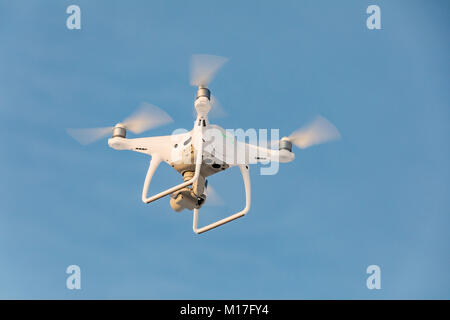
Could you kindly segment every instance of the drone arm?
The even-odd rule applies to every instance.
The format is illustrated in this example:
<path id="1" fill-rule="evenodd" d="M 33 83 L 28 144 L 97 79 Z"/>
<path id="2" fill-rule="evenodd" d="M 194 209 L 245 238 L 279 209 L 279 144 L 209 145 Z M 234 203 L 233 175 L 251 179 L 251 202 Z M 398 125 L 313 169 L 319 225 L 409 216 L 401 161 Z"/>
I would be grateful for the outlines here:
<path id="1" fill-rule="evenodd" d="M 150 184 L 152 178 L 157 168 L 163 159 L 157 155 L 153 155 L 147 173 L 144 184 L 142 195 L 142 201 L 145 203 L 149 203 L 168 195 L 174 192 L 187 186 L 191 185 L 196 182 L 199 178 L 202 160 L 202 156 L 203 142 L 201 138 L 198 144 L 199 146 L 197 154 L 196 161 L 195 172 L 193 178 L 178 185 L 168 189 L 153 196 L 147 198 L 148 191 Z"/>
<path id="2" fill-rule="evenodd" d="M 195 233 L 200 234 L 239 218 L 247 214 L 250 208 L 251 202 L 251 186 L 250 182 L 249 169 L 248 165 L 239 165 L 240 170 L 243 178 L 246 196 L 246 205 L 243 210 L 228 217 L 208 225 L 200 228 L 198 228 L 198 215 L 199 209 L 194 209 L 193 220 L 193 229 Z"/>
<path id="3" fill-rule="evenodd" d="M 293 161 L 295 157 L 294 153 L 287 150 L 281 150 L 271 149 L 264 146 L 249 144 L 243 142 L 237 141 L 237 159 L 236 164 L 240 164 L 245 163 L 252 164 L 274 162 L 279 162 L 284 163 Z"/>

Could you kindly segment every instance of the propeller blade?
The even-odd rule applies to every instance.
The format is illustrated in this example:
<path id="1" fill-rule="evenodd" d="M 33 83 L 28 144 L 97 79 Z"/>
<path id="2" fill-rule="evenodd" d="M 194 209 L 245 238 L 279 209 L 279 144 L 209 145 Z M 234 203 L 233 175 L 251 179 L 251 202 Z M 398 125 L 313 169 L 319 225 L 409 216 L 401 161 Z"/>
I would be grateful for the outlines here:
<path id="1" fill-rule="evenodd" d="M 222 118 L 227 116 L 227 114 L 223 108 L 219 100 L 213 95 L 212 94 L 210 99 L 211 105 L 211 111 L 209 112 L 209 116 L 215 118 Z"/>
<path id="2" fill-rule="evenodd" d="M 206 200 L 205 205 L 212 206 L 220 206 L 224 205 L 224 201 L 223 200 L 219 195 L 217 191 L 211 186 L 208 184 L 205 189 Z"/>
<path id="3" fill-rule="evenodd" d="M 151 129 L 173 122 L 173 120 L 166 112 L 159 108 L 153 105 L 146 103 L 142 103 L 139 109 L 126 119 L 123 122 L 126 128 L 136 134 L 138 134 Z"/>
<path id="4" fill-rule="evenodd" d="M 228 60 L 227 58 L 213 55 L 199 54 L 192 56 L 191 61 L 191 72 L 190 83 L 194 86 L 198 86 L 207 87 L 214 77 L 217 72 Z"/>
<path id="5" fill-rule="evenodd" d="M 302 149 L 308 148 L 308 147 L 319 144 L 339 139 L 341 136 L 337 128 L 326 119 L 320 116 L 317 116 L 316 119 L 309 124 L 302 128 L 292 133 L 288 138 L 289 142 L 290 141 L 298 147 Z"/>
<path id="6" fill-rule="evenodd" d="M 86 145 L 109 135 L 111 135 L 113 128 L 114 127 L 104 127 L 100 128 L 96 128 L 78 129 L 67 129 L 68 134 L 71 136 L 81 144 Z"/>
<path id="7" fill-rule="evenodd" d="M 130 116 L 122 123 L 127 129 L 134 133 L 138 134 L 150 129 L 172 122 L 172 118 L 164 111 L 157 107 L 146 103 L 142 103 L 139 109 Z M 114 127 L 104 127 L 100 128 L 78 129 L 67 129 L 68 134 L 80 143 L 84 145 L 88 144 L 107 136 L 111 134 Z"/>

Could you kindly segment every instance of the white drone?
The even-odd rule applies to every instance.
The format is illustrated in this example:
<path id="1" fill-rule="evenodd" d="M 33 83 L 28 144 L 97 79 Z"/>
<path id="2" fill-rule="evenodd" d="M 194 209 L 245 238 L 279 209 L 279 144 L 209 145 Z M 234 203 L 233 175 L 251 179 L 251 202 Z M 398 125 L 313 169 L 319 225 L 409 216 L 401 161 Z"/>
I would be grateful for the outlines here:
<path id="1" fill-rule="evenodd" d="M 296 156 L 292 152 L 292 143 L 302 149 L 317 144 L 337 139 L 341 136 L 336 128 L 324 118 L 319 117 L 309 125 L 276 142 L 276 149 L 246 143 L 229 136 L 228 132 L 219 126 L 210 124 L 208 118 L 208 114 L 212 107 L 217 108 L 208 86 L 216 73 L 228 59 L 209 55 L 193 55 L 191 63 L 191 84 L 198 87 L 196 98 L 194 104 L 196 112 L 196 118 L 192 131 L 172 135 L 126 139 L 127 129 L 136 134 L 173 121 L 169 115 L 155 106 L 145 105 L 127 119 L 113 127 L 109 127 L 89 129 L 68 129 L 69 134 L 84 145 L 111 134 L 113 136 L 107 141 L 110 147 L 117 150 L 130 150 L 146 154 L 151 157 L 142 192 L 142 201 L 147 204 L 170 194 L 170 206 L 178 213 L 184 209 L 193 210 L 193 231 L 199 234 L 215 228 L 245 215 L 249 211 L 251 203 L 251 189 L 249 171 L 249 164 L 266 163 L 270 161 L 287 162 L 293 161 Z M 198 226 L 198 216 L 199 210 L 207 199 L 207 177 L 234 166 L 239 166 L 243 178 L 246 197 L 246 203 L 244 209 L 225 218 L 200 228 Z M 148 190 L 154 173 L 162 161 L 166 162 L 183 176 L 184 182 L 152 196 L 148 197 Z M 236 157 L 234 153 L 237 149 L 245 153 L 245 157 Z M 233 148 L 224 148 L 225 144 L 229 145 L 230 140 Z M 226 137 L 218 140 L 217 136 Z"/>

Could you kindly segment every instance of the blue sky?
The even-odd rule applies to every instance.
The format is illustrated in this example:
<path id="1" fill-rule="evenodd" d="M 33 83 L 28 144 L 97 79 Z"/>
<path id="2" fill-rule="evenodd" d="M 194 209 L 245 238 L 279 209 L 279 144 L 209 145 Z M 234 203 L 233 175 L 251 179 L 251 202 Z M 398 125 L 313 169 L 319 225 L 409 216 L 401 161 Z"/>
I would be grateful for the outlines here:
<path id="1" fill-rule="evenodd" d="M 449 2 L 417 0 L 287 1 L 1 1 L 0 6 L 0 104 L 2 147 L 0 159 L 0 298 L 77 299 L 81 298 L 220 299 L 241 298 L 270 299 L 377 299 L 450 298 L 450 216 L 450 161 Z M 296 151 L 296 161 L 283 165 L 276 176 L 260 176 L 258 166 L 251 168 L 253 207 L 246 217 L 201 236 L 192 233 L 192 212 L 173 213 L 166 198 L 147 206 L 141 202 L 140 195 L 149 159 L 138 153 L 112 151 L 104 140 L 83 148 L 65 133 L 65 128 L 115 125 L 144 101 L 159 105 L 176 120 L 172 125 L 150 131 L 149 135 L 167 135 L 177 128 L 191 129 L 194 88 L 189 86 L 188 61 L 194 53 L 216 54 L 231 58 L 210 87 L 230 116 L 215 121 L 225 128 L 279 128 L 283 136 L 320 114 L 332 121 L 343 135 L 339 142 Z M 239 171 L 234 169 L 210 178 L 210 182 L 226 201 L 224 207 L 206 207 L 200 212 L 202 224 L 227 215 L 244 206 L 244 198 Z M 180 182 L 176 172 L 162 165 L 151 187 L 156 191 Z M 82 30 L 67 30 L 65 9 L 72 3 L 82 7 Z M 82 291 L 68 290 L 65 286 L 67 265 L 80 265 L 82 274 Z M 378 3 L 382 14 L 382 30 L 369 31 L 366 27 L 366 7 Z M 366 289 L 366 267 L 372 264 L 381 266 L 382 290 Z"/>

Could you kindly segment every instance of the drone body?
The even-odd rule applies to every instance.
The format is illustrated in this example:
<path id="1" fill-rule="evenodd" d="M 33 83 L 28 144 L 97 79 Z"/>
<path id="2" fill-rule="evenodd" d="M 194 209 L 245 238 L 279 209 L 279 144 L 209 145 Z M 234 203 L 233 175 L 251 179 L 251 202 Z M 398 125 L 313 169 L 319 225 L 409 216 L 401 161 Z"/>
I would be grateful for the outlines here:
<path id="1" fill-rule="evenodd" d="M 129 150 L 150 155 L 151 159 L 144 183 L 142 194 L 142 202 L 149 203 L 169 195 L 171 208 L 178 212 L 184 209 L 193 210 L 193 230 L 197 233 L 202 233 L 243 216 L 249 211 L 251 203 L 251 189 L 249 171 L 249 165 L 259 163 L 266 163 L 270 161 L 287 162 L 293 161 L 295 157 L 292 151 L 292 142 L 301 148 L 338 138 L 339 134 L 334 126 L 322 117 L 306 128 L 295 132 L 291 136 L 282 138 L 277 144 L 277 150 L 240 141 L 219 126 L 210 124 L 208 118 L 208 113 L 214 106 L 210 91 L 207 86 L 214 75 L 226 60 L 220 57 L 204 55 L 194 56 L 192 64 L 193 70 L 191 83 L 198 86 L 197 94 L 194 105 L 197 114 L 193 129 L 188 132 L 164 136 L 138 138 L 130 139 L 126 138 L 127 130 L 139 133 L 172 120 L 165 112 L 155 107 L 145 107 L 123 122 L 113 127 L 93 129 L 81 129 L 69 130 L 70 134 L 82 143 L 88 143 L 112 132 L 112 137 L 107 141 L 110 147 L 117 150 Z M 207 177 L 235 166 L 239 167 L 243 178 L 246 197 L 245 207 L 240 211 L 226 218 L 200 228 L 198 226 L 198 212 L 207 199 Z M 166 190 L 148 197 L 149 188 L 156 169 L 164 161 L 182 175 L 183 182 Z"/>

